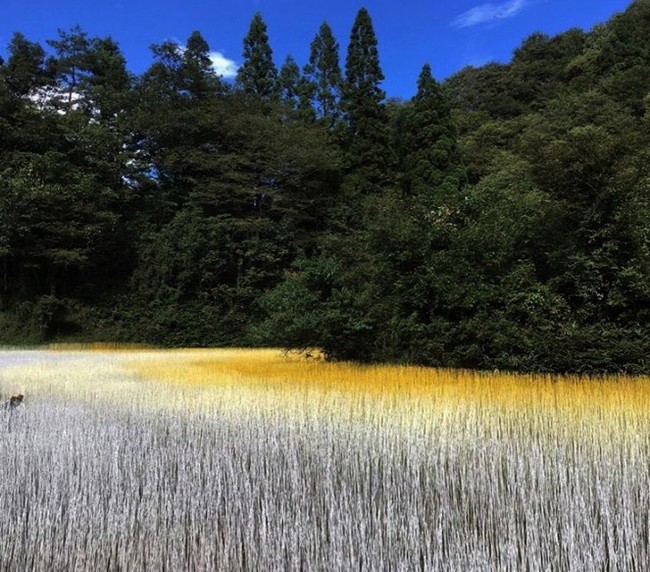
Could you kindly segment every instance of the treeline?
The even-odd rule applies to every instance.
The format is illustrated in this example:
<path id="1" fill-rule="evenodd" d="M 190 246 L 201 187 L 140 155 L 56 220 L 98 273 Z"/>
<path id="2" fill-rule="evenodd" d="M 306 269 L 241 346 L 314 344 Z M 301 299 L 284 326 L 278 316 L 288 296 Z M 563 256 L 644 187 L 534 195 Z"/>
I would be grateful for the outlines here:
<path id="1" fill-rule="evenodd" d="M 244 62 L 233 85 L 214 74 L 205 38 L 195 31 L 182 46 L 169 41 L 152 47 L 154 62 L 140 77 L 130 74 L 118 45 L 110 38 L 91 38 L 79 27 L 60 32 L 45 48 L 16 33 L 0 66 L 0 343 L 23 343 L 59 339 L 133 341 L 171 346 L 258 345 L 323 348 L 333 358 L 491 369 L 650 372 L 650 1 L 636 0 L 627 11 L 591 31 L 571 30 L 556 37 L 534 34 L 516 50 L 512 62 L 465 69 L 440 85 L 425 64 L 417 82 L 417 94 L 409 101 L 388 100 L 370 13 L 361 8 L 353 24 L 345 60 L 327 22 L 319 28 L 302 69 L 289 55 L 278 70 L 262 16 L 256 13 L 244 42 Z"/>

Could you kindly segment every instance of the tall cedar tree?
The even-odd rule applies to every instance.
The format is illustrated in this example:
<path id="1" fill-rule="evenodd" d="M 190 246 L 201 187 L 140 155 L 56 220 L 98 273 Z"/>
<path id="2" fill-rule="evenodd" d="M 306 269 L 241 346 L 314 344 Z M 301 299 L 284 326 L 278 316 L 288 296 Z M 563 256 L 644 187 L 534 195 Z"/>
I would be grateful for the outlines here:
<path id="1" fill-rule="evenodd" d="M 277 94 L 278 86 L 278 72 L 273 60 L 273 54 L 267 34 L 267 27 L 258 11 L 252 19 L 248 33 L 243 42 L 244 48 L 243 54 L 244 62 L 237 75 L 236 82 L 239 88 L 245 93 L 259 96 L 268 100 Z"/>
<path id="2" fill-rule="evenodd" d="M 288 114 L 305 123 L 309 124 L 315 122 L 315 113 L 312 104 L 314 90 L 314 86 L 305 76 L 301 74 L 300 69 L 292 56 L 288 54 L 280 71 L 278 82 L 278 92 L 280 99 L 284 104 Z"/>
<path id="3" fill-rule="evenodd" d="M 340 116 L 340 100 L 343 81 L 339 60 L 339 46 L 328 23 L 323 21 L 317 34 L 311 44 L 309 62 L 304 71 L 306 77 L 313 87 L 313 97 L 316 107 L 316 115 L 329 128 L 333 128 Z"/>
<path id="4" fill-rule="evenodd" d="M 199 31 L 194 31 L 187 40 L 186 48 L 183 54 L 184 63 L 183 67 L 186 89 L 190 96 L 199 99 L 222 91 L 222 87 L 221 82 L 214 70 L 209 55 L 210 49 L 208 44 Z"/>
<path id="5" fill-rule="evenodd" d="M 295 109 L 298 105 L 301 77 L 299 68 L 294 58 L 288 54 L 280 71 L 278 83 L 278 90 L 281 100 L 288 105 L 291 109 Z"/>
<path id="6" fill-rule="evenodd" d="M 437 188 L 444 184 L 457 190 L 460 180 L 460 155 L 455 127 L 452 120 L 450 107 L 438 83 L 432 75 L 430 64 L 425 64 L 421 72 L 418 81 L 418 90 L 407 110 L 408 115 L 404 153 L 404 186 L 406 191 L 415 195 L 428 196 Z"/>
<path id="7" fill-rule="evenodd" d="M 352 28 L 346 61 L 346 80 L 343 92 L 342 107 L 346 115 L 349 128 L 347 145 L 348 159 L 348 167 L 354 174 L 355 185 L 359 190 L 368 191 L 377 190 L 380 186 L 388 181 L 392 162 L 388 142 L 388 118 L 384 103 L 385 93 L 379 85 L 384 78 L 380 65 L 377 47 L 377 41 L 370 16 L 366 8 L 361 8 L 358 13 Z"/>

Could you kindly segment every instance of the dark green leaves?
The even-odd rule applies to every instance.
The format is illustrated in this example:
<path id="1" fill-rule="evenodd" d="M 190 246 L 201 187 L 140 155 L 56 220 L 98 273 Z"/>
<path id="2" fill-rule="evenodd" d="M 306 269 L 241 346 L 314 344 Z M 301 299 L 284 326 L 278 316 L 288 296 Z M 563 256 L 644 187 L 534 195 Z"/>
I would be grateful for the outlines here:
<path id="1" fill-rule="evenodd" d="M 244 48 L 243 52 L 244 62 L 238 72 L 236 82 L 239 88 L 246 94 L 259 96 L 264 99 L 269 99 L 275 96 L 278 90 L 278 72 L 273 60 L 273 53 L 268 38 L 266 25 L 258 11 L 252 19 L 248 33 L 244 40 Z"/>

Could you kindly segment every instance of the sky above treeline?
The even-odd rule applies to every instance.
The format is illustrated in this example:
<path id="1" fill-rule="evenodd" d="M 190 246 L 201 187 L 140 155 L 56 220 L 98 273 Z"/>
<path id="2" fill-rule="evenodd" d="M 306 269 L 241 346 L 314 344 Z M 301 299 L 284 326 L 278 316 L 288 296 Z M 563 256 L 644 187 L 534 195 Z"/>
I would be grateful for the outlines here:
<path id="1" fill-rule="evenodd" d="M 184 43 L 193 30 L 199 30 L 209 43 L 215 68 L 225 77 L 233 76 L 242 60 L 242 42 L 254 13 L 259 10 L 267 24 L 275 61 L 279 67 L 289 53 L 302 65 L 307 61 L 311 42 L 323 20 L 329 22 L 341 46 L 341 63 L 343 67 L 350 30 L 358 9 L 365 6 L 371 14 L 378 39 L 381 63 L 386 79 L 383 86 L 390 97 L 410 98 L 415 91 L 417 77 L 423 64 L 430 63 L 437 78 L 441 80 L 468 65 L 479 66 L 491 61 L 508 62 L 515 48 L 530 34 L 538 31 L 553 35 L 574 27 L 589 29 L 629 6 L 632 0 L 495 0 L 487 2 L 472 0 L 369 0 L 359 2 L 347 0 L 113 0 L 57 0 L 3 0 L 0 18 L 0 54 L 6 56 L 8 44 L 14 32 L 22 32 L 30 41 L 38 41 L 46 48 L 46 40 L 56 38 L 58 29 L 68 30 L 78 23 L 91 36 L 111 36 L 119 43 L 131 71 L 140 74 L 153 62 L 149 46 L 169 39 Z"/>

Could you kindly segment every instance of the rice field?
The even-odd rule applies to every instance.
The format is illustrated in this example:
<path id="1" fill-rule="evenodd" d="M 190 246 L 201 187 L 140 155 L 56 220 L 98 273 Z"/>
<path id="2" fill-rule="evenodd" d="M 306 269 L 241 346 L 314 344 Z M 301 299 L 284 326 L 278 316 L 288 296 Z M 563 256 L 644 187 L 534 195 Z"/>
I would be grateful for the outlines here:
<path id="1" fill-rule="evenodd" d="M 26 403 L 14 411 L 0 410 L 0 570 L 222 570 L 227 571 L 324 570 L 481 570 L 642 570 L 650 568 L 650 379 L 525 376 L 403 367 L 377 367 L 330 363 L 274 350 L 203 350 L 157 351 L 144 348 L 112 349 L 101 347 L 0 352 L 0 397 L 23 392 Z"/>

